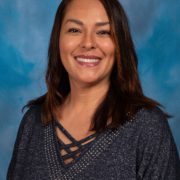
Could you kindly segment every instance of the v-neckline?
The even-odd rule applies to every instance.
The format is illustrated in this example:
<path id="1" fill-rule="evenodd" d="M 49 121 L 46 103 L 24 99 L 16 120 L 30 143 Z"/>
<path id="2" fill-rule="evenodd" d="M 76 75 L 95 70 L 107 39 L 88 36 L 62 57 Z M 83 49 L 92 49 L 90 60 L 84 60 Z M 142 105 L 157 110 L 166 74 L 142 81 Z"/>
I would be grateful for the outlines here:
<path id="1" fill-rule="evenodd" d="M 58 128 L 62 129 L 60 130 L 64 132 L 63 133 L 73 142 L 81 142 L 92 137 L 97 134 L 96 132 L 90 135 L 89 135 L 86 137 L 79 140 L 78 140 L 74 137 L 73 136 L 61 123 L 62 122 L 58 121 L 55 117 L 54 119 L 54 123 L 58 126 L 60 127 Z"/>
<path id="2" fill-rule="evenodd" d="M 90 165 L 94 162 L 99 155 L 105 151 L 114 140 L 120 133 L 120 132 L 135 120 L 143 109 L 142 107 L 128 122 L 127 122 L 122 126 L 121 126 L 115 130 L 107 129 L 100 133 L 97 138 L 96 141 L 94 141 L 92 145 L 77 162 L 67 169 L 64 168 L 58 160 L 58 158 L 54 141 L 54 137 L 53 133 L 54 129 L 53 128 L 53 124 L 51 123 L 44 128 L 44 145 L 45 155 L 48 167 L 49 175 L 51 180 L 71 180 L 73 179 Z"/>
<path id="3" fill-rule="evenodd" d="M 54 129 L 53 133 L 55 146 L 59 162 L 60 162 L 65 169 L 69 168 L 79 161 L 88 149 L 93 145 L 94 141 L 98 138 L 99 134 L 100 133 L 94 133 L 86 137 L 79 140 L 76 140 L 63 126 L 60 122 L 55 119 L 54 120 Z M 64 161 L 62 156 L 59 151 L 59 141 L 61 145 L 61 147 L 64 146 L 68 148 L 64 150 L 66 151 L 67 149 L 71 153 L 75 152 L 71 150 L 67 147 L 73 145 L 77 147 L 78 147 L 76 151 L 80 151 L 80 155 L 77 157 L 72 157 L 73 159 L 73 161 L 69 163 L 66 164 Z M 57 136 L 56 127 L 59 128 L 60 132 L 61 130 L 65 136 L 67 136 L 68 139 L 71 140 L 71 143 L 66 144 Z M 93 139 L 93 140 L 89 142 L 88 142 L 83 145 L 81 144 L 91 139 Z M 84 150 L 81 151 L 81 149 L 82 149 Z M 92 138 L 96 138 L 94 139 Z"/>
<path id="4" fill-rule="evenodd" d="M 58 159 L 58 155 L 56 149 L 54 141 L 54 137 L 53 132 L 54 134 L 53 124 L 49 124 L 49 125 L 45 127 L 44 132 L 44 141 L 45 139 L 44 146 L 46 157 L 46 161 L 47 159 L 49 173 L 52 180 L 69 180 L 73 179 L 76 175 L 83 171 L 86 167 L 95 161 L 96 157 L 100 155 L 112 142 L 114 138 L 118 135 L 118 131 L 117 130 L 113 131 L 109 129 L 106 130 L 102 133 L 100 133 L 89 149 L 80 157 L 78 161 L 68 168 L 64 168 Z"/>

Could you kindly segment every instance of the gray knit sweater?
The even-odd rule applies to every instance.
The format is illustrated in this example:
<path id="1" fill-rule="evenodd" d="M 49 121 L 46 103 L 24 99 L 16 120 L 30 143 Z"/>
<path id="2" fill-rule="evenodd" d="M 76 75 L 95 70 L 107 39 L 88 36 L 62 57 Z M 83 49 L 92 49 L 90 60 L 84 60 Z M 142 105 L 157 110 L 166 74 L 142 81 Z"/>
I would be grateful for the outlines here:
<path id="1" fill-rule="evenodd" d="M 151 110 L 142 109 L 135 115 L 133 119 L 115 131 L 107 130 L 100 134 L 98 136 L 93 142 L 90 148 L 70 167 L 65 169 L 59 161 L 53 138 L 53 125 L 43 126 L 40 119 L 40 107 L 35 106 L 29 109 L 24 116 L 19 128 L 17 138 L 15 143 L 13 155 L 9 167 L 7 177 L 8 180 L 70 180 L 131 180 L 139 179 L 148 180 L 180 180 L 179 172 L 180 170 L 180 163 L 176 147 L 167 121 L 162 112 L 158 107 Z"/>

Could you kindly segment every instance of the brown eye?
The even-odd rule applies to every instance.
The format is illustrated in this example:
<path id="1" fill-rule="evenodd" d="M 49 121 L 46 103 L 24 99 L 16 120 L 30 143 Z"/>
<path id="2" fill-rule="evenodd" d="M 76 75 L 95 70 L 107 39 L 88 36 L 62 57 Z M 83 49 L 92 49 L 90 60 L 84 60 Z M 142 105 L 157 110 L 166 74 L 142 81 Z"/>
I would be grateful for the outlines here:
<path id="1" fill-rule="evenodd" d="M 68 31 L 68 32 L 73 33 L 79 33 L 81 31 L 75 28 L 70 28 Z"/>
<path id="2" fill-rule="evenodd" d="M 111 35 L 111 32 L 110 31 L 102 30 L 103 31 L 98 31 L 97 34 L 100 35 Z"/>

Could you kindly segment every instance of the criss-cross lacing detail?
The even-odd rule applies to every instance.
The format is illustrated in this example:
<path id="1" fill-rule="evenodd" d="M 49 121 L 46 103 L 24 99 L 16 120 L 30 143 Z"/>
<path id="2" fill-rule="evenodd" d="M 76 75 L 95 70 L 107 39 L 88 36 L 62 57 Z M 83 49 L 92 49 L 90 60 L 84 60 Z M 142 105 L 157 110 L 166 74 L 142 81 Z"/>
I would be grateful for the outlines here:
<path id="1" fill-rule="evenodd" d="M 56 135 L 57 143 L 57 149 L 59 153 L 60 151 L 61 162 L 63 162 L 63 165 L 67 167 L 69 166 L 77 160 L 78 160 L 81 155 L 90 147 L 93 141 L 97 135 L 97 133 L 95 133 L 86 137 L 82 139 L 77 141 L 60 123 L 61 122 L 55 121 L 55 127 L 59 129 L 71 142 L 72 143 L 66 144 Z"/>

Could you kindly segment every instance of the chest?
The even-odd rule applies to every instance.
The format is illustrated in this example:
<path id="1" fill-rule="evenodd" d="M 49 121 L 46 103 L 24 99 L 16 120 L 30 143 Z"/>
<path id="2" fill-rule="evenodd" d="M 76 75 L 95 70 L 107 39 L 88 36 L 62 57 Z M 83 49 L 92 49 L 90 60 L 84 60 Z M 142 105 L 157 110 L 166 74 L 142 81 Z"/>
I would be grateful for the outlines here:
<path id="1" fill-rule="evenodd" d="M 54 141 L 53 128 L 50 126 L 45 129 L 43 129 L 38 152 L 42 156 L 36 155 L 36 156 L 32 153 L 29 159 L 33 165 L 28 171 L 31 169 L 35 169 L 38 170 L 38 174 L 40 174 L 45 178 L 42 174 L 46 174 L 47 179 L 56 179 L 69 180 L 73 179 L 90 180 L 105 180 L 132 179 L 136 179 L 136 158 L 135 141 L 131 140 L 116 132 L 112 132 L 108 131 L 102 134 L 93 142 L 92 146 L 88 148 L 88 150 L 84 152 L 77 162 L 68 168 L 64 167 L 61 161 L 58 157 L 58 153 Z M 120 140 L 119 138 L 123 138 Z"/>

